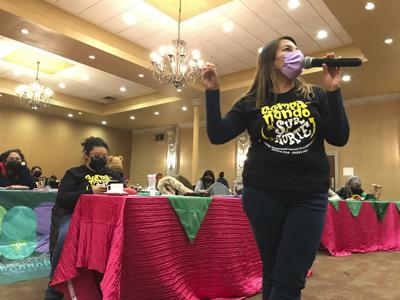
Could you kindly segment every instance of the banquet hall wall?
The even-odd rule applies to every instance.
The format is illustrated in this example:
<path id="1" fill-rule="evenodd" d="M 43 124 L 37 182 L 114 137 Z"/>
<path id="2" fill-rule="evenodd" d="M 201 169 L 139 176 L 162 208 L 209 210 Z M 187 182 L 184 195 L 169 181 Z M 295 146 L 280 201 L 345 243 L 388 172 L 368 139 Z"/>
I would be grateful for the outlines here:
<path id="1" fill-rule="evenodd" d="M 55 175 L 60 178 L 64 175 L 65 171 L 69 168 L 80 165 L 82 154 L 82 148 L 80 144 L 84 138 L 91 136 L 98 136 L 103 138 L 109 145 L 111 154 L 123 155 L 125 174 L 129 174 L 131 143 L 131 135 L 129 130 L 120 130 L 102 126 L 98 126 L 70 119 L 49 116 L 38 112 L 32 112 L 27 110 L 4 107 L 0 107 L 0 152 L 4 151 L 11 148 L 20 148 L 23 152 L 27 160 L 29 168 L 35 165 L 41 166 L 45 176 Z"/>
<path id="2" fill-rule="evenodd" d="M 347 110 L 351 128 L 351 134 L 348 144 L 344 147 L 336 147 L 326 144 L 326 151 L 338 153 L 338 187 L 344 185 L 347 177 L 343 176 L 343 167 L 353 167 L 355 175 L 361 177 L 365 191 L 369 193 L 371 184 L 375 183 L 383 185 L 383 191 L 382 198 L 387 200 L 400 199 L 400 113 L 400 100 L 348 106 Z M 154 138 L 154 131 L 140 134 L 133 134 L 132 159 L 131 173 L 134 180 L 143 184 L 147 183 L 146 174 L 165 170 L 166 148 L 166 142 L 156 142 Z M 221 170 L 225 171 L 225 176 L 230 184 L 235 176 L 235 153 L 236 145 L 234 141 L 221 145 L 213 145 L 208 141 L 204 124 L 200 129 L 198 179 L 204 170 L 211 169 L 217 174 Z M 192 140 L 192 128 L 180 128 L 180 174 L 190 179 L 191 175 Z M 149 153 L 152 159 L 146 160 L 141 159 L 145 153 Z"/>

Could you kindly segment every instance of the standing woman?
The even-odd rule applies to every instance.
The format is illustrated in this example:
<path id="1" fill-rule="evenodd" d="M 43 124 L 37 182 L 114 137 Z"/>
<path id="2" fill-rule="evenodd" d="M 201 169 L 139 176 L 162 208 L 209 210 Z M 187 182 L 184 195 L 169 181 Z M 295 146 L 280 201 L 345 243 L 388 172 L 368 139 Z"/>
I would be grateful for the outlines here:
<path id="1" fill-rule="evenodd" d="M 116 180 L 122 183 L 123 179 L 118 174 L 106 167 L 109 146 L 99 137 L 89 137 L 81 144 L 83 148 L 83 157 L 81 166 L 72 168 L 67 170 L 59 185 L 56 202 L 52 210 L 51 222 L 50 245 L 50 257 L 51 267 L 50 278 L 52 278 L 60 257 L 63 245 L 69 226 L 72 214 L 80 196 L 83 194 L 99 194 L 107 191 L 107 184 L 112 180 Z M 49 286 L 45 295 L 45 300 L 63 299 L 63 295 Z"/>
<path id="2" fill-rule="evenodd" d="M 256 74 L 252 86 L 233 106 L 225 116 L 221 119 L 219 83 L 215 68 L 211 63 L 203 67 L 202 76 L 206 91 L 207 130 L 210 141 L 214 144 L 226 143 L 247 129 L 251 139 L 251 146 L 247 155 L 243 173 L 243 205 L 253 230 L 263 262 L 263 300 L 301 300 L 301 291 L 304 287 L 306 275 L 314 260 L 319 245 L 323 227 L 327 203 L 329 183 L 329 166 L 324 146 L 324 141 L 336 146 L 343 146 L 347 143 L 349 135 L 349 126 L 343 103 L 340 88 L 341 77 L 339 68 L 323 66 L 323 80 L 325 89 L 307 84 L 299 77 L 302 71 L 303 53 L 298 49 L 294 38 L 286 36 L 272 41 L 265 45 L 258 58 Z M 326 58 L 334 58 L 334 53 L 327 53 Z"/>

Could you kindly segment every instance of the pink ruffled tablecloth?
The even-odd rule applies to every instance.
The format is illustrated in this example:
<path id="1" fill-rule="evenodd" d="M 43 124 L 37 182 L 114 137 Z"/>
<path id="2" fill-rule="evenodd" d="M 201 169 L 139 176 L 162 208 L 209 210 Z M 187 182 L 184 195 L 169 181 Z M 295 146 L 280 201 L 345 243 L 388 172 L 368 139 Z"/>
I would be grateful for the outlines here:
<path id="1" fill-rule="evenodd" d="M 68 299 L 87 300 L 110 299 L 170 300 L 211 299 L 243 299 L 260 292 L 262 279 L 261 263 L 256 245 L 240 199 L 236 198 L 214 198 L 193 243 L 189 241 L 178 218 L 166 197 L 156 197 L 83 195 L 76 206 L 59 263 L 52 282 L 53 286 L 62 291 Z"/>
<path id="2" fill-rule="evenodd" d="M 400 250 L 400 213 L 394 203 L 389 203 L 383 220 L 380 220 L 370 202 L 362 202 L 358 217 L 353 217 L 345 202 L 347 201 L 338 201 L 339 206 L 338 211 L 330 204 L 328 204 L 327 214 L 322 237 L 321 243 L 329 252 L 332 256 L 347 256 L 354 252 L 368 252 L 382 250 Z"/>

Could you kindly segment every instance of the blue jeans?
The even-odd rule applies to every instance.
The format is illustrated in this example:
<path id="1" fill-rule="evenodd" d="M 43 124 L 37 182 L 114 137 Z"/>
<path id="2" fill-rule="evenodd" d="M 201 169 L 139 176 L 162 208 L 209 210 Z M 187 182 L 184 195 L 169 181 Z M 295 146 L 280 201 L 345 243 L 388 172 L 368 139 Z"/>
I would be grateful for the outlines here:
<path id="1" fill-rule="evenodd" d="M 50 279 L 52 279 L 59 260 L 64 242 L 68 231 L 71 218 L 71 214 L 66 214 L 61 220 L 60 222 L 58 235 L 55 247 L 54 248 L 53 253 L 50 253 L 50 260 L 51 264 Z M 56 300 L 63 299 L 63 294 L 48 286 L 48 287 L 45 293 L 45 300 Z"/>
<path id="2" fill-rule="evenodd" d="M 304 287 L 306 275 L 315 258 L 319 245 L 324 223 L 328 196 L 327 193 L 317 193 L 286 191 L 267 191 L 244 187 L 243 192 L 243 206 L 252 228 L 260 253 L 263 265 L 263 300 L 301 300 L 301 291 Z"/>

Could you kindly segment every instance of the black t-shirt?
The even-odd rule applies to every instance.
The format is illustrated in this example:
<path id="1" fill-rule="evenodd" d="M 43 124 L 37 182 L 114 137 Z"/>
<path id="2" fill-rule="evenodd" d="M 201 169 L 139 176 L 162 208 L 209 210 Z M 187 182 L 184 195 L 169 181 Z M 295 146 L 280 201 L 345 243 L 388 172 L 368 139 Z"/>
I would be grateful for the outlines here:
<path id="1" fill-rule="evenodd" d="M 235 137 L 245 130 L 250 134 L 251 144 L 244 167 L 243 176 L 243 185 L 265 190 L 285 190 L 319 192 L 327 192 L 329 185 L 329 166 L 324 147 L 324 139 L 332 145 L 341 146 L 346 145 L 349 135 L 349 127 L 342 100 L 340 90 L 328 93 L 317 87 L 313 87 L 314 97 L 302 98 L 294 88 L 286 93 L 269 96 L 270 102 L 257 109 L 255 97 L 245 97 L 235 103 L 231 110 L 221 119 L 219 100 L 219 91 L 206 91 L 207 131 L 211 142 L 217 144 L 224 143 Z"/>
<path id="2" fill-rule="evenodd" d="M 83 165 L 67 170 L 59 185 L 56 202 L 52 210 L 51 223 L 50 246 L 50 251 L 53 251 L 58 234 L 59 223 L 66 214 L 72 214 L 80 196 L 83 194 L 92 194 L 92 187 L 98 184 L 106 184 L 113 180 L 123 183 L 123 180 L 119 174 L 106 167 L 101 172 L 94 172 L 85 166 Z"/>
<path id="3" fill-rule="evenodd" d="M 102 171 L 98 172 L 94 172 L 85 166 L 84 165 L 67 170 L 59 185 L 57 197 L 56 202 L 56 206 L 64 208 L 71 212 L 75 206 L 81 194 L 88 193 L 92 193 L 92 186 L 99 184 L 108 184 L 111 180 L 115 180 L 119 182 L 123 183 L 123 180 L 119 174 L 106 167 Z"/>

